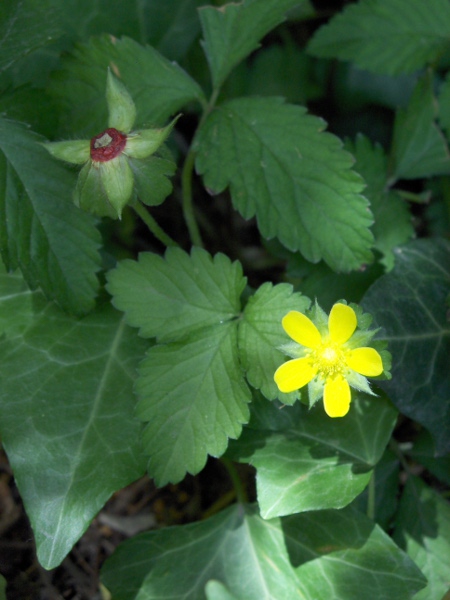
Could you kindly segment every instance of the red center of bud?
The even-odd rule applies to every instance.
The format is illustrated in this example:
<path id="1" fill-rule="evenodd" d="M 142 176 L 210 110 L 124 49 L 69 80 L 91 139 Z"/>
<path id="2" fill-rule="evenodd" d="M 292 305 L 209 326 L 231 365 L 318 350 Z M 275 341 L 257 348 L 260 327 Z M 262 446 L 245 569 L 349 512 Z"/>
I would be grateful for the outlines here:
<path id="1" fill-rule="evenodd" d="M 118 156 L 124 149 L 126 144 L 127 136 L 114 128 L 109 128 L 91 139 L 90 144 L 90 156 L 93 161 L 102 162 L 106 162 L 111 160 Z"/>

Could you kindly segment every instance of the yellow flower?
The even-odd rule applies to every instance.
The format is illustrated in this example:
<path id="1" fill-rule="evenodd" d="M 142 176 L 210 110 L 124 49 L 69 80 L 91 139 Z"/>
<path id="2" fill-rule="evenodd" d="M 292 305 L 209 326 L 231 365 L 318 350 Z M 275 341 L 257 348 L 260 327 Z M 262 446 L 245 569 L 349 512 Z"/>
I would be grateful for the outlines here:
<path id="1" fill-rule="evenodd" d="M 351 307 L 338 302 L 332 307 L 328 320 L 328 325 L 321 327 L 322 333 L 308 317 L 298 311 L 291 311 L 282 320 L 282 325 L 287 334 L 296 342 L 296 349 L 286 347 L 286 352 L 298 357 L 284 363 L 275 372 L 274 379 L 280 391 L 284 393 L 293 392 L 310 383 L 310 393 L 323 395 L 325 412 L 331 417 L 341 417 L 347 414 L 351 399 L 350 386 L 371 393 L 369 385 L 365 377 L 380 375 L 383 371 L 383 363 L 380 355 L 373 347 L 359 347 L 359 343 L 368 341 L 375 332 L 365 332 L 367 335 L 354 335 L 357 325 L 357 318 L 355 312 Z"/>

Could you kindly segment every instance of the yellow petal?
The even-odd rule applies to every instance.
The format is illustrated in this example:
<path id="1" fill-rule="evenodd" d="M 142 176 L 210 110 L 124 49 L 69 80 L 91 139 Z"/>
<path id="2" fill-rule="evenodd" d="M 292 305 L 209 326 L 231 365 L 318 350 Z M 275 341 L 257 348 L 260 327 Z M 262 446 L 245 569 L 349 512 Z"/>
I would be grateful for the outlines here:
<path id="1" fill-rule="evenodd" d="M 321 336 L 318 330 L 311 320 L 303 314 L 297 311 L 290 311 L 282 320 L 282 325 L 287 334 L 296 342 L 309 348 L 316 348 L 321 342 Z"/>
<path id="2" fill-rule="evenodd" d="M 329 417 L 343 417 L 348 413 L 350 405 L 351 397 L 349 384 L 343 377 L 339 376 L 332 379 L 328 379 L 325 384 L 324 391 L 324 408 Z"/>
<path id="3" fill-rule="evenodd" d="M 356 372 L 365 376 L 375 376 L 380 375 L 383 371 L 383 366 L 381 356 L 375 349 L 368 347 L 361 347 L 350 352 L 346 359 L 347 365 Z"/>
<path id="4" fill-rule="evenodd" d="M 328 324 L 330 336 L 333 341 L 340 344 L 345 343 L 352 335 L 356 329 L 357 321 L 356 315 L 353 309 L 345 304 L 337 303 L 332 308 L 328 320 Z"/>
<path id="5" fill-rule="evenodd" d="M 307 384 L 314 378 L 317 373 L 317 369 L 313 368 L 308 358 L 300 358 L 288 361 L 280 366 L 276 371 L 274 375 L 274 379 L 280 391 L 284 393 L 287 393 L 295 391 Z"/>

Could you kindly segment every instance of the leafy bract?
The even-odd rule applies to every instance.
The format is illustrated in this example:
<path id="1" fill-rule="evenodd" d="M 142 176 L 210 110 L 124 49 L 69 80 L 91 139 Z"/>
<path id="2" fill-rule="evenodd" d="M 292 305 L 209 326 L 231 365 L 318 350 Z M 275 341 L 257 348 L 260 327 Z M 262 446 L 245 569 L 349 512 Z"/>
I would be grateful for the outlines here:
<path id="1" fill-rule="evenodd" d="M 414 600 L 442 600 L 445 593 L 449 590 L 450 574 L 450 565 L 448 559 L 450 552 L 450 504 L 418 478 L 410 476 L 404 489 L 397 517 L 394 538 L 414 561 L 428 579 L 427 587 L 414 596 Z"/>
<path id="2" fill-rule="evenodd" d="M 328 508 L 341 508 L 351 502 L 366 486 L 371 476 L 371 471 L 383 453 L 395 424 L 397 413 L 386 399 L 370 397 L 352 392 L 353 399 L 350 413 L 343 419 L 331 419 L 326 416 L 320 402 L 309 410 L 300 403 L 285 408 L 271 404 L 264 400 L 251 404 L 255 414 L 239 440 L 230 446 L 229 455 L 241 462 L 249 462 L 257 468 L 257 494 L 262 516 L 268 518 L 306 511 Z"/>
<path id="3" fill-rule="evenodd" d="M 358 135 L 355 140 L 354 144 L 349 143 L 345 146 L 356 158 L 355 168 L 363 177 L 367 185 L 364 194 L 370 201 L 370 206 L 375 222 L 372 229 L 375 237 L 375 248 L 384 255 L 381 261 L 388 269 L 393 268 L 394 260 L 393 248 L 408 241 L 413 235 L 414 231 L 411 216 L 406 203 L 395 191 L 387 189 L 387 158 L 384 154 L 382 147 L 378 145 L 372 146 L 370 140 L 364 136 Z"/>
<path id="4" fill-rule="evenodd" d="M 383 530 L 362 514 L 349 507 L 342 510 L 313 511 L 281 519 L 290 558 L 304 589 L 304 598 L 311 600 L 330 598 L 342 600 L 393 600 L 410 600 L 416 592 L 425 586 L 426 580 L 416 565 L 398 547 Z"/>
<path id="5" fill-rule="evenodd" d="M 0 72 L 31 52 L 51 42 L 53 38 L 57 37 L 62 33 L 60 19 L 60 9 L 53 0 L 23 0 L 19 2 L 15 0 L 1 0 L 0 5 Z"/>
<path id="6" fill-rule="evenodd" d="M 243 0 L 237 3 L 233 2 L 218 7 L 210 6 L 202 7 L 199 12 L 204 38 L 203 45 L 210 69 L 214 88 L 218 89 L 235 66 L 253 51 L 258 48 L 260 40 L 270 31 L 283 21 L 287 10 L 300 3 L 299 0 Z"/>
<path id="7" fill-rule="evenodd" d="M 426 73 L 418 82 L 408 105 L 405 109 L 399 109 L 395 118 L 391 156 L 392 168 L 391 179 L 394 181 L 398 179 L 414 179 L 442 174 L 450 174 L 450 153 L 444 135 L 435 123 L 436 113 L 436 100 L 433 93 L 433 79 L 431 73 Z"/>
<path id="8" fill-rule="evenodd" d="M 33 292 L 32 303 L 17 302 L 16 308 L 22 320 L 22 327 L 11 330 L 0 340 L 0 433 L 22 498 L 34 531 L 39 561 L 46 569 L 58 566 L 111 494 L 141 476 L 145 469 L 145 461 L 140 451 L 139 436 L 141 424 L 133 416 L 134 400 L 132 387 L 138 359 L 144 351 L 145 345 L 125 323 L 120 314 L 107 304 L 83 319 L 72 319 L 51 304 L 46 303 L 40 292 Z M 7 277 L 3 277 L 0 306 L 8 303 Z M 16 276 L 12 276 L 9 294 L 17 295 L 19 283 Z"/>
<path id="9" fill-rule="evenodd" d="M 129 38 L 116 39 L 108 36 L 92 37 L 89 42 L 77 46 L 73 52 L 63 63 L 62 70 L 55 74 L 51 88 L 52 93 L 62 105 L 64 116 L 61 133 L 83 137 L 96 135 L 105 128 L 107 121 L 107 108 L 105 94 L 107 66 L 123 82 L 134 100 L 137 111 L 136 127 L 143 125 L 159 125 L 187 103 L 193 101 L 204 101 L 203 92 L 196 82 L 176 64 L 169 61 L 150 46 L 142 46 Z"/>
<path id="10" fill-rule="evenodd" d="M 113 296 L 113 305 L 124 311 L 129 324 L 140 329 L 141 336 L 154 337 L 167 344 L 151 347 L 140 367 L 140 375 L 136 385 L 139 401 L 136 414 L 147 424 L 143 436 L 144 449 L 149 456 L 149 472 L 159 484 L 179 481 L 187 472 L 196 473 L 203 468 L 208 454 L 219 456 L 225 451 L 229 437 L 238 438 L 243 423 L 247 422 L 249 414 L 247 405 L 251 398 L 238 358 L 237 333 L 237 319 L 240 308 L 240 297 L 246 282 L 239 262 L 232 263 L 224 254 L 218 254 L 213 258 L 204 250 L 195 247 L 190 255 L 177 248 L 169 248 L 164 257 L 142 252 L 138 261 L 124 260 L 108 276 L 108 289 Z"/>
<path id="11" fill-rule="evenodd" d="M 271 400 L 280 397 L 288 404 L 293 403 L 287 398 L 295 398 L 295 394 L 281 395 L 273 379 L 273 375 L 277 367 L 283 362 L 285 355 L 279 348 L 287 341 L 285 333 L 281 325 L 282 318 L 291 310 L 302 312 L 309 308 L 310 300 L 298 293 L 294 293 L 291 284 L 279 284 L 275 286 L 266 281 L 249 300 L 245 308 L 239 326 L 239 346 L 240 358 L 248 380 L 254 388 L 259 389 L 265 397 Z"/>
<path id="12" fill-rule="evenodd" d="M 401 412 L 422 424 L 433 434 L 437 454 L 444 454 L 450 450 L 450 371 L 448 367 L 448 358 L 450 354 L 450 328 L 447 315 L 448 307 L 446 303 L 450 288 L 450 243 L 444 239 L 416 240 L 395 250 L 396 262 L 393 270 L 376 281 L 365 295 L 361 305 L 374 316 L 374 324 L 383 328 L 379 336 L 389 342 L 389 350 L 392 354 L 392 380 L 380 382 L 380 387 L 386 390 L 393 402 Z"/>
<path id="13" fill-rule="evenodd" d="M 338 14 L 326 25 L 319 29 L 308 46 L 308 50 L 316 56 L 354 61 L 360 67 L 374 72 L 394 75 L 402 73 L 410 73 L 435 61 L 448 49 L 450 41 L 450 6 L 447 0 L 432 0 L 425 2 L 421 0 L 361 0 L 360 2 L 347 6 L 345 10 Z"/>
<path id="14" fill-rule="evenodd" d="M 75 182 L 72 174 L 52 158 L 38 142 L 42 139 L 19 124 L 0 118 L 0 248 L 4 262 L 8 269 L 20 268 L 29 286 L 33 289 L 40 286 L 48 298 L 54 299 L 66 310 L 73 313 L 83 313 L 93 308 L 98 284 L 96 273 L 100 267 L 100 257 L 98 253 L 100 238 L 92 217 L 82 212 L 72 204 L 72 193 Z"/>
<path id="15" fill-rule="evenodd" d="M 214 193 L 220 193 L 229 185 L 233 204 L 246 219 L 256 216 L 261 234 L 268 239 L 276 236 L 284 246 L 291 250 L 300 250 L 309 261 L 316 262 L 323 258 L 334 270 L 349 271 L 371 261 L 372 234 L 369 229 L 372 222 L 367 200 L 359 194 L 364 187 L 361 177 L 351 170 L 352 157 L 344 151 L 338 138 L 324 131 L 323 121 L 306 113 L 304 107 L 288 105 L 278 98 L 249 98 L 233 100 L 222 105 L 212 112 L 197 135 L 195 145 L 198 154 L 196 165 L 198 172 L 203 175 L 206 187 Z"/>

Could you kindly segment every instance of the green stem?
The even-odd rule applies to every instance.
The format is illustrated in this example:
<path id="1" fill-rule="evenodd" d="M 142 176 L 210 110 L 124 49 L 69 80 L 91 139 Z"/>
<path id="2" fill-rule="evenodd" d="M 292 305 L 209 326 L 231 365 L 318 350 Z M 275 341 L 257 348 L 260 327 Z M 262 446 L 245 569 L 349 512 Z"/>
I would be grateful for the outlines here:
<path id="1" fill-rule="evenodd" d="M 369 519 L 374 520 L 375 516 L 375 471 L 373 471 L 368 487 L 367 515 Z"/>
<path id="2" fill-rule="evenodd" d="M 233 463 L 229 459 L 222 457 L 220 460 L 224 466 L 226 468 L 234 487 L 238 501 L 242 504 L 247 503 L 248 499 L 247 494 L 243 486 L 236 469 Z"/>
<path id="3" fill-rule="evenodd" d="M 194 213 L 192 187 L 192 179 L 195 160 L 195 153 L 191 147 L 187 155 L 183 166 L 182 175 L 182 206 L 184 217 L 189 233 L 191 241 L 195 246 L 203 247 L 203 245 L 199 229 Z"/>
<path id="4" fill-rule="evenodd" d="M 146 209 L 140 201 L 136 201 L 131 205 L 140 218 L 144 221 L 148 228 L 155 237 L 167 247 L 170 246 L 178 246 L 177 242 L 174 241 L 158 224 L 152 216 Z"/>

